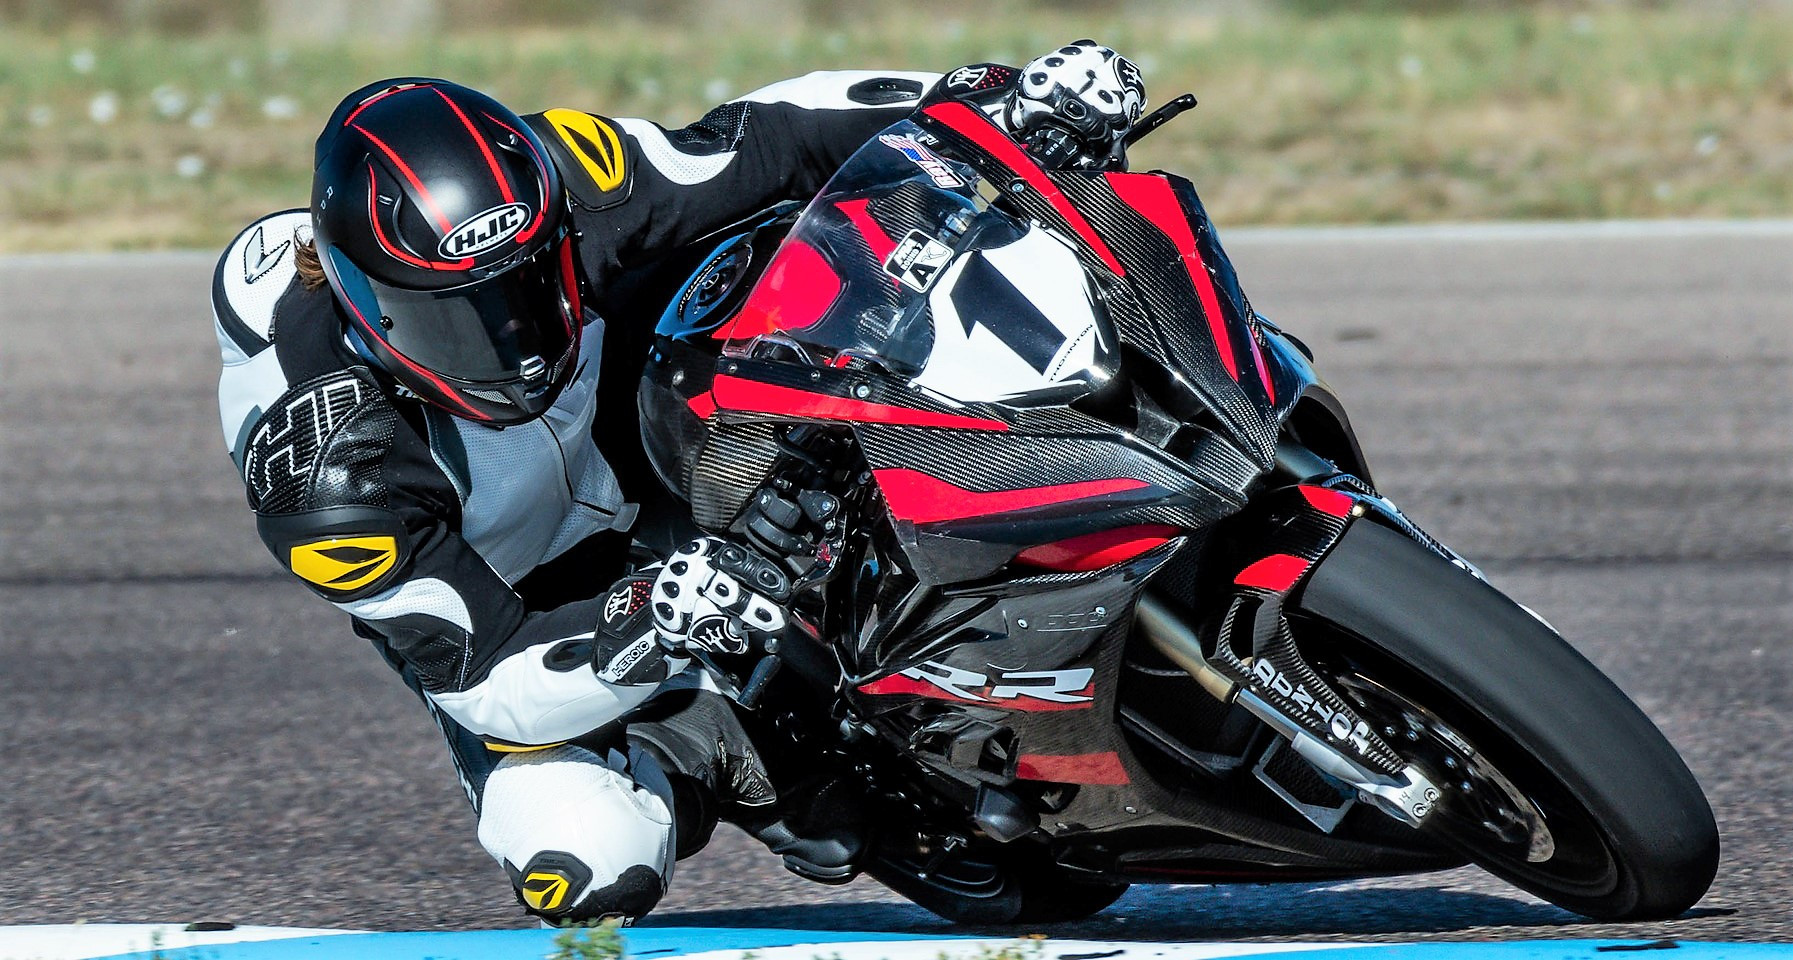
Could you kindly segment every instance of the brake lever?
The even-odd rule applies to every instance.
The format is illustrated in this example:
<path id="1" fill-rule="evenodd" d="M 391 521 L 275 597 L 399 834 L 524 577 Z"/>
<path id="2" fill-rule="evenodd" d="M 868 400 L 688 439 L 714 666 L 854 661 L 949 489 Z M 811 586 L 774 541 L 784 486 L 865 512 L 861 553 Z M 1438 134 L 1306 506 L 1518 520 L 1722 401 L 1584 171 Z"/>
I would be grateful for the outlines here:
<path id="1" fill-rule="evenodd" d="M 1124 146 L 1129 147 L 1174 118 L 1199 104 L 1194 94 L 1185 93 L 1167 102 L 1137 122 L 1123 139 Z"/>

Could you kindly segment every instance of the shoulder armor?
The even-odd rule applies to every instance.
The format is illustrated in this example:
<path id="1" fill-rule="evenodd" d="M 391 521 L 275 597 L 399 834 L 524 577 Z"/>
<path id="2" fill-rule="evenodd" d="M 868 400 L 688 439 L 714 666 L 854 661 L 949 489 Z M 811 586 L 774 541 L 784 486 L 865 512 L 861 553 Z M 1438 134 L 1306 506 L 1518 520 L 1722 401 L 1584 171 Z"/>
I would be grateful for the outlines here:
<path id="1" fill-rule="evenodd" d="M 618 125 L 606 118 L 572 109 L 556 108 L 524 118 L 545 144 L 573 199 L 581 207 L 590 211 L 602 210 L 628 198 L 633 180 L 633 165 L 627 158 Z"/>
<path id="2" fill-rule="evenodd" d="M 213 274 L 212 299 L 221 347 L 230 361 L 233 346 L 243 359 L 253 356 L 273 343 L 276 308 L 296 277 L 294 246 L 311 238 L 310 213 L 302 208 L 280 212 L 263 217 L 241 232 L 226 248 Z"/>
<path id="3" fill-rule="evenodd" d="M 262 539 L 280 562 L 329 600 L 347 602 L 380 591 L 398 578 L 409 559 L 410 545 L 406 527 L 389 505 L 383 465 L 392 447 L 399 415 L 363 367 L 318 376 L 291 388 L 271 405 L 251 429 L 243 456 L 244 479 Z"/>

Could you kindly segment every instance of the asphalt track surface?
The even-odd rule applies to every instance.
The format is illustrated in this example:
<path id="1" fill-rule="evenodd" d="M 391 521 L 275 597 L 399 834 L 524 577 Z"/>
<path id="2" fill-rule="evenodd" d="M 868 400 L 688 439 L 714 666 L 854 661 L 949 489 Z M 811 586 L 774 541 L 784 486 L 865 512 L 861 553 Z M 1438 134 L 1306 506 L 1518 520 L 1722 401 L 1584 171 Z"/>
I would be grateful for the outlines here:
<path id="1" fill-rule="evenodd" d="M 1231 248 L 1259 308 L 1308 341 L 1355 417 L 1381 488 L 1558 627 L 1637 699 L 1687 757 L 1717 809 L 1726 849 L 1716 886 L 1694 913 L 1675 921 L 1619 926 L 1588 924 L 1473 870 L 1340 885 L 1138 888 L 1099 918 L 1056 932 L 1095 938 L 1552 938 L 1792 939 L 1793 719 L 1793 224 L 1240 233 Z M 0 923 L 227 919 L 241 923 L 405 929 L 525 926 L 501 874 L 479 848 L 438 736 L 421 708 L 334 611 L 280 575 L 256 538 L 217 427 L 205 255 L 0 259 Z M 743 836 L 724 830 L 709 850 L 685 863 L 653 923 L 931 931 L 945 927 L 867 880 L 829 889 L 791 878 Z"/>

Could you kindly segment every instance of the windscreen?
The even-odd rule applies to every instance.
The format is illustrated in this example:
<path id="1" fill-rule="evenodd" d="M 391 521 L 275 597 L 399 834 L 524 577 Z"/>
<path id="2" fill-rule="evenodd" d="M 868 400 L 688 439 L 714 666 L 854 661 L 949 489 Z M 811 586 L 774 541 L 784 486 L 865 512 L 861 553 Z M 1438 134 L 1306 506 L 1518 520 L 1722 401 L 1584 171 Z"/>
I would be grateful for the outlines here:
<path id="1" fill-rule="evenodd" d="M 803 213 L 737 316 L 717 331 L 728 354 L 740 356 L 795 352 L 802 362 L 834 366 L 868 364 L 953 400 L 1019 403 L 1060 402 L 1106 379 L 1114 343 L 1111 329 L 1070 242 L 1037 224 L 1022 221 L 984 199 L 977 170 L 943 152 L 933 135 L 905 120 L 874 138 L 851 158 Z"/>

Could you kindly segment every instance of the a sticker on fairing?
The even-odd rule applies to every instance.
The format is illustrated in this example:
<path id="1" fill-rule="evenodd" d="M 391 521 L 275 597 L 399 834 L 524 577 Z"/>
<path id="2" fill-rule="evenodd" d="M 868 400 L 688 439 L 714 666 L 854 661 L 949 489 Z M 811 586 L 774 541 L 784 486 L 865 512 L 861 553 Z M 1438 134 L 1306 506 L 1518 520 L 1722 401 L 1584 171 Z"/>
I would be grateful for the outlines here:
<path id="1" fill-rule="evenodd" d="M 956 188 L 964 186 L 964 181 L 956 175 L 946 161 L 910 135 L 884 134 L 879 137 L 880 142 L 903 154 L 925 172 L 935 184 L 943 188 Z"/>
<path id="2" fill-rule="evenodd" d="M 1011 244 L 962 254 L 945 269 L 928 295 L 935 334 L 930 355 L 914 385 L 958 402 L 1060 402 L 1079 385 L 1093 387 L 1105 379 L 1105 363 L 1111 351 L 1081 264 L 1070 245 L 1036 224 Z"/>
<path id="3" fill-rule="evenodd" d="M 904 284 L 919 292 L 926 292 L 951 259 L 953 249 L 918 230 L 912 230 L 897 246 L 884 263 L 885 271 Z"/>

